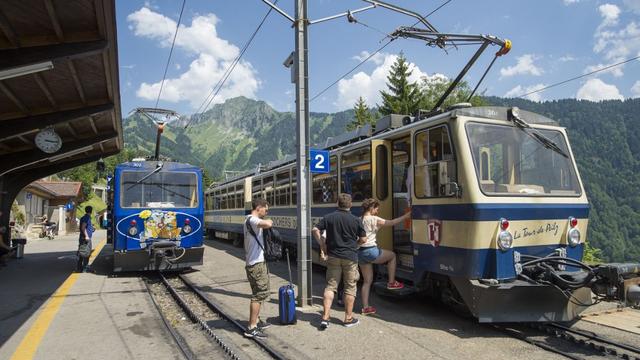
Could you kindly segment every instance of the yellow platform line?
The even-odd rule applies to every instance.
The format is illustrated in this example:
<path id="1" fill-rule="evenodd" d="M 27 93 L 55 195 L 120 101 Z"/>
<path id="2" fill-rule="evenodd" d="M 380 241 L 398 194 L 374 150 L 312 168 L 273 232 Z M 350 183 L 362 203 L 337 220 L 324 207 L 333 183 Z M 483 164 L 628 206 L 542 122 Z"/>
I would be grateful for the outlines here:
<path id="1" fill-rule="evenodd" d="M 51 324 L 55 316 L 59 310 L 65 298 L 76 281 L 78 277 L 79 273 L 72 273 L 62 284 L 51 297 L 31 327 L 22 340 L 13 354 L 10 360 L 24 360 L 33 358 L 37 350 L 39 345 Z M 88 262 L 91 264 L 95 258 L 100 253 L 106 242 L 106 238 L 96 246 Z"/>

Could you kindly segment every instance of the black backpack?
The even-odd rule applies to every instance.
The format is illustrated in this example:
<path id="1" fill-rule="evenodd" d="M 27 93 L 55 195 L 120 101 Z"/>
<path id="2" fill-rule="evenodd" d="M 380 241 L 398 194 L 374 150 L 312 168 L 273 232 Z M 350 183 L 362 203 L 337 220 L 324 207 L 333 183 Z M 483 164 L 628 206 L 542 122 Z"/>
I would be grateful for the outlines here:
<path id="1" fill-rule="evenodd" d="M 283 253 L 283 245 L 282 240 L 279 233 L 276 229 L 272 228 L 267 229 L 263 229 L 263 234 L 264 246 L 258 241 L 257 236 L 249 222 L 249 218 L 245 221 L 245 225 L 248 231 L 254 238 L 264 253 L 265 260 L 268 262 L 278 261 L 278 260 L 282 259 Z"/>

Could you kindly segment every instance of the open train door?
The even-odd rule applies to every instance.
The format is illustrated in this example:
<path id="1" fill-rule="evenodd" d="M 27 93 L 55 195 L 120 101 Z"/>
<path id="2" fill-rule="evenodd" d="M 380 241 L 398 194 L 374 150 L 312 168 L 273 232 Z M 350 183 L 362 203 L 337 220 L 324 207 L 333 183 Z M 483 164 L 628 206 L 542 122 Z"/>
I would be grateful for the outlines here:
<path id="1" fill-rule="evenodd" d="M 378 200 L 380 204 L 378 216 L 385 219 L 393 219 L 393 201 L 391 183 L 390 179 L 392 174 L 391 161 L 391 142 L 384 140 L 371 140 L 371 147 L 372 179 L 372 197 Z M 380 248 L 388 250 L 393 250 L 393 232 L 391 227 L 384 227 L 379 230 L 377 234 L 377 242 Z"/>

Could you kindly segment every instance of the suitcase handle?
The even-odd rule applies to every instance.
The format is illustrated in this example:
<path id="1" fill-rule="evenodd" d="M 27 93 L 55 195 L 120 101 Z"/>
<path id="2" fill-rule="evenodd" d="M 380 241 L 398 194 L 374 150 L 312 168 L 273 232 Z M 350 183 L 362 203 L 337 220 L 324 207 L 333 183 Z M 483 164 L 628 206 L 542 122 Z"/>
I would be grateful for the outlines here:
<path id="1" fill-rule="evenodd" d="M 289 252 L 287 248 L 286 250 L 287 260 L 289 276 L 289 284 L 292 288 L 292 278 L 290 264 Z"/>

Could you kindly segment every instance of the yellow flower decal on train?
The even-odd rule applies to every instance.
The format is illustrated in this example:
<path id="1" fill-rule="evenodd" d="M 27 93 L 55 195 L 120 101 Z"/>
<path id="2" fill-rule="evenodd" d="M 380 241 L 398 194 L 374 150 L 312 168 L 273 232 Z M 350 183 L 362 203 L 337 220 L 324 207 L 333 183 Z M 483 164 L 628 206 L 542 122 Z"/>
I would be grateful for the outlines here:
<path id="1" fill-rule="evenodd" d="M 149 210 L 145 210 L 141 212 L 140 211 L 139 217 L 142 219 L 146 219 L 151 215 L 151 211 Z"/>

